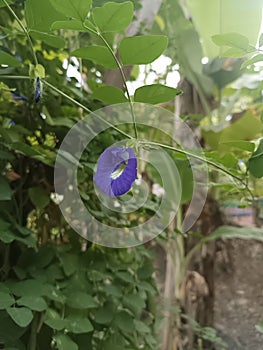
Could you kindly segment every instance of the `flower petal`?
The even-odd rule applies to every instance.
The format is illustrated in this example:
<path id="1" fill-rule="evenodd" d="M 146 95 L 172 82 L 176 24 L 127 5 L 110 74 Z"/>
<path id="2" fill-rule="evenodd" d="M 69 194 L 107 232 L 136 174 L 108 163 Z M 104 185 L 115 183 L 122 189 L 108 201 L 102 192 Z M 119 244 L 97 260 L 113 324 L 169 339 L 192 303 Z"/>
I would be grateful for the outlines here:
<path id="1" fill-rule="evenodd" d="M 104 193 L 108 196 L 114 197 L 122 195 L 129 191 L 133 184 L 136 178 L 137 174 L 137 161 L 136 156 L 132 148 L 126 148 L 118 146 L 114 146 L 109 148 L 108 148 L 101 154 L 99 159 L 98 164 L 97 170 L 94 176 L 94 181 L 101 190 Z M 111 175 L 114 173 L 114 176 Z"/>

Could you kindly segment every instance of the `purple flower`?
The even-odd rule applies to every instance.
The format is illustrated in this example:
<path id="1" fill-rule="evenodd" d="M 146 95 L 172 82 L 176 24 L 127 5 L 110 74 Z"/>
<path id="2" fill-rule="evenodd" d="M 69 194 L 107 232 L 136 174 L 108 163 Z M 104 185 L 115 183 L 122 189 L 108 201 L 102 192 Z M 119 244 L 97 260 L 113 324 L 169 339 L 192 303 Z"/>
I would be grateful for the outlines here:
<path id="1" fill-rule="evenodd" d="M 41 81 L 39 77 L 37 77 L 35 85 L 35 91 L 34 98 L 36 103 L 38 103 L 40 101 L 42 93 L 41 85 Z"/>
<path id="2" fill-rule="evenodd" d="M 99 158 L 97 170 L 94 176 L 94 182 L 100 189 L 104 193 L 108 196 L 114 197 L 122 195 L 129 191 L 133 184 L 136 178 L 137 174 L 137 160 L 134 151 L 130 148 L 126 148 L 118 146 L 114 146 L 108 148 L 101 154 Z"/>

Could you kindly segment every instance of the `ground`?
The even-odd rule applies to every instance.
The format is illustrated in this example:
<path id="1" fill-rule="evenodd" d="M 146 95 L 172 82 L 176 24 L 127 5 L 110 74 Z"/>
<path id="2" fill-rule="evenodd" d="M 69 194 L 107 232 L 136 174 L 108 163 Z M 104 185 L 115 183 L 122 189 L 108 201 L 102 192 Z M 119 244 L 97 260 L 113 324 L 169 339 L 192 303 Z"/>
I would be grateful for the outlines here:
<path id="1" fill-rule="evenodd" d="M 263 254 L 263 244 L 259 242 L 244 240 L 229 240 L 224 243 L 224 248 L 218 252 L 216 259 L 215 292 L 215 327 L 219 330 L 229 347 L 229 350 L 263 350 L 263 335 L 256 330 L 255 326 L 259 321 L 263 320 L 263 270 L 262 266 Z"/>

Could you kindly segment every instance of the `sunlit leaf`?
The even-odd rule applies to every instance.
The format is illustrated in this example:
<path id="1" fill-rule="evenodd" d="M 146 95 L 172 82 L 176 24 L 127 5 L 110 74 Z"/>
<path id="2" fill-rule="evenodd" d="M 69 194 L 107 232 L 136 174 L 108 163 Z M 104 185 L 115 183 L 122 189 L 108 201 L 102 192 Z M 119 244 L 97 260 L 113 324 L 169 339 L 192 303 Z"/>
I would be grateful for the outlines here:
<path id="1" fill-rule="evenodd" d="M 140 87 L 141 88 L 136 89 L 134 97 L 135 102 L 141 102 L 153 104 L 156 104 L 169 101 L 173 99 L 174 99 L 174 97 L 182 92 L 181 90 L 169 87 L 164 85 L 158 84 L 151 84 L 153 85 L 148 85 Z"/>
<path id="2" fill-rule="evenodd" d="M 132 20 L 133 16 L 133 3 L 129 1 L 120 3 L 108 2 L 103 6 L 99 8 L 93 8 L 93 17 L 94 21 L 98 27 L 101 32 L 121 31 L 129 25 Z"/>
<path id="3" fill-rule="evenodd" d="M 78 57 L 85 59 L 91 60 L 93 62 L 104 66 L 104 67 L 113 69 L 118 68 L 118 66 L 115 60 L 107 48 L 102 46 L 96 45 L 84 48 L 80 48 L 72 52 L 72 55 Z"/>
<path id="4" fill-rule="evenodd" d="M 107 104 L 113 104 L 126 102 L 128 101 L 126 97 L 125 96 L 124 92 L 120 89 L 116 87 L 112 86 L 104 86 L 99 88 L 92 94 L 92 98 L 95 99 L 105 102 Z"/>
<path id="5" fill-rule="evenodd" d="M 89 14 L 91 4 L 91 0 L 50 0 L 50 1 L 52 5 L 57 11 L 62 13 L 68 17 L 71 18 L 79 19 L 79 20 L 83 21 L 86 19 L 88 12 Z"/>
<path id="6" fill-rule="evenodd" d="M 31 35 L 34 39 L 42 41 L 51 46 L 57 48 L 62 48 L 65 46 L 65 42 L 64 39 L 61 38 L 54 35 L 45 33 L 43 32 L 32 30 L 30 32 Z"/>
<path id="7" fill-rule="evenodd" d="M 241 140 L 232 140 L 234 141 L 230 141 L 220 142 L 219 146 L 220 145 L 224 145 L 229 148 L 230 147 L 237 148 L 239 149 L 248 151 L 253 152 L 254 148 L 255 148 L 255 144 L 252 142 Z"/>
<path id="8" fill-rule="evenodd" d="M 57 21 L 51 24 L 51 30 L 65 29 L 66 30 L 74 30 L 84 32 L 88 32 L 89 30 L 89 28 L 93 30 L 97 30 L 96 29 L 92 23 L 86 19 L 84 23 L 82 21 L 73 19 L 74 20 L 61 21 Z"/>
<path id="9" fill-rule="evenodd" d="M 46 33 L 50 31 L 50 27 L 53 22 L 61 20 L 66 19 L 64 15 L 59 12 L 57 12 L 51 4 L 49 0 L 42 1 L 36 0 L 26 0 L 25 5 L 25 14 L 27 25 L 29 29 L 33 29 L 37 31 Z"/>
<path id="10" fill-rule="evenodd" d="M 215 0 L 211 1 L 203 0 L 187 0 L 186 3 L 192 19 L 202 39 L 202 44 L 204 48 L 204 54 L 210 58 L 217 57 L 225 48 L 218 47 L 212 40 L 212 36 L 232 32 L 238 33 L 246 37 L 251 45 L 255 45 L 257 41 L 260 29 L 263 5 L 262 0 L 242 0 L 242 6 L 239 0 Z"/>
<path id="11" fill-rule="evenodd" d="M 212 36 L 212 39 L 215 44 L 219 46 L 227 46 L 244 50 L 247 50 L 249 45 L 249 41 L 248 38 L 240 34 L 236 33 L 228 33 L 224 34 L 220 34 Z"/>
<path id="12" fill-rule="evenodd" d="M 148 36 L 143 36 L 129 37 L 125 38 L 120 42 L 120 46 L 119 48 L 121 60 L 124 65 L 143 64 L 147 64 L 152 62 L 160 56 L 166 48 L 168 43 L 167 37 L 159 35 L 146 35 Z"/>
<path id="13" fill-rule="evenodd" d="M 258 62 L 262 62 L 263 60 L 263 54 L 259 54 L 255 56 L 254 56 L 251 58 L 242 63 L 241 68 L 241 69 L 253 64 Z"/>

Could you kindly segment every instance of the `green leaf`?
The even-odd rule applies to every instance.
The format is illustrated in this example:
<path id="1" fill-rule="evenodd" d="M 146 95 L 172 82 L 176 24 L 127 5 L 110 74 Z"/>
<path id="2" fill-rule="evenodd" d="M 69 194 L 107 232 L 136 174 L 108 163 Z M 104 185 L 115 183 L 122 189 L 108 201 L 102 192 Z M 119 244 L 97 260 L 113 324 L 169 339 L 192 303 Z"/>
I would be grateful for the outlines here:
<path id="1" fill-rule="evenodd" d="M 115 60 L 107 48 L 103 46 L 96 45 L 88 47 L 78 49 L 70 53 L 74 56 L 90 60 L 95 63 L 104 66 L 105 68 L 114 69 L 118 68 L 118 66 Z"/>
<path id="2" fill-rule="evenodd" d="M 263 34 L 262 32 L 259 38 L 259 47 L 262 47 L 263 45 Z"/>
<path id="3" fill-rule="evenodd" d="M 124 92 L 120 89 L 116 87 L 112 86 L 104 86 L 99 88 L 92 94 L 92 98 L 95 99 L 105 102 L 107 104 L 115 104 L 119 103 L 128 102 L 127 98 L 125 96 Z"/>
<path id="4" fill-rule="evenodd" d="M 39 40 L 44 42 L 49 45 L 56 48 L 62 48 L 65 46 L 65 42 L 64 39 L 61 38 L 54 35 L 38 31 L 32 30 L 30 30 L 30 34 L 35 40 Z"/>
<path id="5" fill-rule="evenodd" d="M 132 20 L 133 16 L 133 3 L 129 1 L 125 1 L 127 2 L 120 3 L 108 2 L 103 6 L 99 8 L 93 8 L 93 18 L 101 33 L 102 32 L 121 31 L 125 29 L 129 25 Z"/>
<path id="6" fill-rule="evenodd" d="M 82 21 L 76 20 L 69 20 L 65 21 L 57 21 L 51 24 L 51 30 L 65 29 L 66 30 L 74 30 L 82 32 L 89 32 L 89 28 L 93 30 L 96 30 L 96 28 L 90 21 L 86 20 L 85 20 L 84 24 Z M 84 26 L 84 25 L 87 27 L 86 29 Z"/>
<path id="7" fill-rule="evenodd" d="M 254 151 L 255 145 L 253 142 L 246 141 L 240 140 L 232 140 L 234 141 L 229 141 L 221 142 L 220 141 L 219 146 L 224 145 L 229 149 L 229 147 L 236 148 L 247 151 L 252 152 Z"/>
<path id="8" fill-rule="evenodd" d="M 151 85 L 143 86 L 135 90 L 134 99 L 137 102 L 142 102 L 146 103 L 155 104 L 169 101 L 173 99 L 174 99 L 174 97 L 182 92 L 181 90 L 169 87 L 164 85 L 158 84 L 153 84 Z"/>
<path id="9" fill-rule="evenodd" d="M 249 42 L 253 45 L 256 44 L 260 29 L 262 13 L 262 0 L 243 1 L 241 6 L 240 0 L 215 0 L 211 1 L 203 0 L 186 0 L 187 6 L 194 24 L 200 35 L 204 49 L 204 55 L 213 58 L 218 56 L 222 52 L 220 47 L 216 46 L 213 42 L 211 38 L 214 35 L 232 32 L 239 33 L 248 38 Z"/>
<path id="10" fill-rule="evenodd" d="M 0 231 L 4 231 L 8 229 L 11 225 L 9 222 L 5 221 L 1 218 L 0 219 Z"/>
<path id="11" fill-rule="evenodd" d="M 31 187 L 29 190 L 29 195 L 30 199 L 36 208 L 41 210 L 43 209 L 49 204 L 50 200 L 49 194 L 44 188 L 40 187 Z"/>
<path id="12" fill-rule="evenodd" d="M 147 36 L 142 36 L 128 37 L 123 39 L 120 43 L 119 49 L 121 60 L 124 65 L 143 64 L 147 64 L 152 62 L 160 56 L 166 48 L 168 43 L 168 40 L 166 36 L 156 35 L 149 35 Z"/>
<path id="13" fill-rule="evenodd" d="M 225 51 L 220 54 L 220 57 L 226 57 L 241 58 L 247 55 L 248 52 L 245 50 L 237 48 L 231 48 Z"/>
<path id="14" fill-rule="evenodd" d="M 47 304 L 43 297 L 35 296 L 37 297 L 27 296 L 26 295 L 24 296 L 18 300 L 17 299 L 17 304 L 20 306 L 25 306 L 31 309 L 32 310 L 40 312 L 46 310 L 47 308 Z"/>
<path id="15" fill-rule="evenodd" d="M 150 329 L 145 323 L 139 320 L 134 320 L 135 329 L 140 333 L 150 333 L 151 330 Z"/>
<path id="16" fill-rule="evenodd" d="M 124 338 L 119 333 L 115 331 L 114 333 L 107 338 L 105 340 L 103 344 L 103 350 L 121 350 L 126 349 L 125 342 Z"/>
<path id="17" fill-rule="evenodd" d="M 133 318 L 128 312 L 124 311 L 121 311 L 117 313 L 114 319 L 113 324 L 121 330 L 127 333 L 131 333 L 133 332 L 135 327 L 134 325 Z"/>
<path id="18" fill-rule="evenodd" d="M 181 199 L 181 203 L 186 203 L 190 201 L 193 195 L 194 187 L 193 176 L 193 172 L 191 168 L 191 164 L 190 164 L 188 159 L 175 159 L 175 163 L 181 179 L 182 193 Z"/>
<path id="19" fill-rule="evenodd" d="M 229 47 L 241 49 L 246 51 L 247 50 L 249 45 L 249 41 L 248 38 L 240 34 L 236 33 L 228 33 L 224 34 L 221 34 L 212 36 L 212 39 L 215 44 L 219 46 L 229 46 Z"/>
<path id="20" fill-rule="evenodd" d="M 12 242 L 16 239 L 16 237 L 12 231 L 7 230 L 5 231 L 1 231 L 0 234 L 0 240 L 3 242 L 8 244 Z"/>
<path id="21" fill-rule="evenodd" d="M 9 307 L 15 303 L 15 299 L 8 293 L 4 292 L 0 292 L 0 309 L 5 309 Z"/>
<path id="22" fill-rule="evenodd" d="M 46 78 L 45 77 L 45 69 L 43 65 L 39 64 L 38 64 L 34 67 L 33 72 L 33 77 L 32 77 L 33 79 L 38 77 L 42 79 Z"/>
<path id="23" fill-rule="evenodd" d="M 132 284 L 134 283 L 134 279 L 132 275 L 128 272 L 117 272 L 116 275 L 117 278 L 122 280 L 126 282 L 126 283 L 130 283 Z"/>
<path id="24" fill-rule="evenodd" d="M 12 67 L 12 66 L 16 67 L 21 66 L 21 64 L 16 58 L 9 54 L 1 50 L 0 51 L 0 65 L 7 65 Z"/>
<path id="25" fill-rule="evenodd" d="M 87 317 L 82 317 L 79 315 L 72 315 L 72 314 L 65 319 L 66 325 L 66 327 L 68 331 L 76 334 L 87 333 L 92 331 L 93 329 L 93 327 L 91 323 Z"/>
<path id="26" fill-rule="evenodd" d="M 0 240 L 5 243 L 10 243 L 14 241 L 15 240 L 19 241 L 25 244 L 26 246 L 34 248 L 36 247 L 36 242 L 35 238 L 31 235 L 24 238 L 25 237 L 21 237 L 14 232 L 13 232 L 10 230 L 5 230 L 0 232 Z"/>
<path id="27" fill-rule="evenodd" d="M 13 320 L 15 323 L 21 327 L 25 327 L 29 325 L 31 322 L 33 318 L 33 314 L 31 310 L 25 307 L 21 307 L 19 308 L 15 307 L 13 308 L 9 308 L 6 310 L 9 315 Z"/>
<path id="28" fill-rule="evenodd" d="M 145 279 L 147 279 L 152 276 L 152 275 L 154 271 L 152 263 L 149 261 L 145 263 L 140 267 L 137 272 L 138 277 L 140 280 Z"/>
<path id="29" fill-rule="evenodd" d="M 255 56 L 254 56 L 251 58 L 242 63 L 241 68 L 242 69 L 257 62 L 262 62 L 263 60 L 263 54 L 259 54 Z"/>
<path id="30" fill-rule="evenodd" d="M 130 310 L 134 313 L 138 315 L 140 314 L 142 310 L 145 306 L 145 302 L 141 295 L 137 293 L 138 294 L 134 294 L 130 293 L 128 295 L 127 293 L 123 299 L 123 304 L 126 308 Z"/>
<path id="31" fill-rule="evenodd" d="M 75 254 L 66 253 L 64 254 L 60 254 L 59 258 L 61 262 L 63 269 L 67 277 L 73 274 L 78 268 L 78 256 Z"/>
<path id="32" fill-rule="evenodd" d="M 53 6 L 51 5 L 50 0 L 41 1 L 37 0 L 25 0 L 25 14 L 27 25 L 29 29 L 34 29 L 41 32 L 50 32 L 50 27 L 53 22 L 65 19 L 65 16 L 55 10 Z"/>
<path id="33" fill-rule="evenodd" d="M 58 330 L 59 331 L 65 328 L 67 323 L 64 318 L 63 320 L 58 313 L 54 310 L 52 309 L 48 309 L 46 313 L 44 323 L 54 330 Z"/>
<path id="34" fill-rule="evenodd" d="M 263 139 L 261 139 L 258 147 L 254 153 L 253 153 L 248 161 L 248 169 L 253 176 L 257 178 L 259 178 L 263 177 Z"/>
<path id="35" fill-rule="evenodd" d="M 68 17 L 78 19 L 82 21 L 84 21 L 87 16 L 88 12 L 89 13 L 92 0 L 50 0 L 50 1 L 52 5 L 57 11 L 62 13 Z"/>
<path id="36" fill-rule="evenodd" d="M 17 282 L 10 286 L 10 288 L 11 292 L 17 296 L 32 296 L 32 298 L 34 298 L 40 296 L 49 296 L 51 295 L 53 290 L 53 286 L 46 284 L 41 280 L 35 279 L 29 279 L 23 281 Z"/>
<path id="37" fill-rule="evenodd" d="M 115 308 L 113 304 L 109 302 L 107 302 L 102 306 L 104 307 L 99 308 L 95 313 L 95 322 L 99 323 L 100 324 L 109 324 L 112 320 L 114 316 L 114 314 Z"/>
<path id="38" fill-rule="evenodd" d="M 249 110 L 243 114 L 239 119 L 228 127 L 224 129 L 221 133 L 212 133 L 211 137 L 215 139 L 218 135 L 219 137 L 219 142 L 222 143 L 227 141 L 231 141 L 236 140 L 238 134 L 239 141 L 240 140 L 250 140 L 254 139 L 261 133 L 263 128 L 262 124 L 253 114 L 251 110 Z M 215 148 L 217 147 L 214 144 Z"/>
<path id="39" fill-rule="evenodd" d="M 225 226 L 221 226 L 208 237 L 203 240 L 208 241 L 220 238 L 221 239 L 230 239 L 234 238 L 245 239 L 251 239 L 263 241 L 263 233 L 262 228 L 248 227 L 241 227 Z"/>
<path id="40" fill-rule="evenodd" d="M 118 287 L 120 286 L 113 285 L 112 284 L 104 286 L 103 290 L 107 296 L 108 295 L 113 296 L 119 298 L 122 296 L 122 292 L 121 288 Z"/>
<path id="41" fill-rule="evenodd" d="M 12 189 L 11 189 L 7 180 L 4 176 L 0 175 L 0 201 L 11 200 L 12 196 Z"/>
<path id="42" fill-rule="evenodd" d="M 92 296 L 84 292 L 78 291 L 75 292 L 68 295 L 66 302 L 67 305 L 73 308 L 80 309 L 84 309 L 93 308 L 98 306 L 95 302 Z"/>
<path id="43" fill-rule="evenodd" d="M 16 152 L 17 152 L 30 157 L 41 156 L 41 153 L 36 150 L 31 146 L 28 145 L 28 144 L 21 142 L 15 142 L 10 145 Z"/>
<path id="44" fill-rule="evenodd" d="M 70 337 L 62 333 L 61 333 L 54 335 L 53 340 L 55 341 L 57 349 L 60 350 L 78 350 L 78 345 L 74 342 L 73 341 Z"/>
<path id="45" fill-rule="evenodd" d="M 7 6 L 6 5 L 3 1 L 4 0 L 0 0 L 0 8 L 3 7 Z M 13 0 L 7 0 L 5 1 L 9 4 L 13 3 Z"/>

